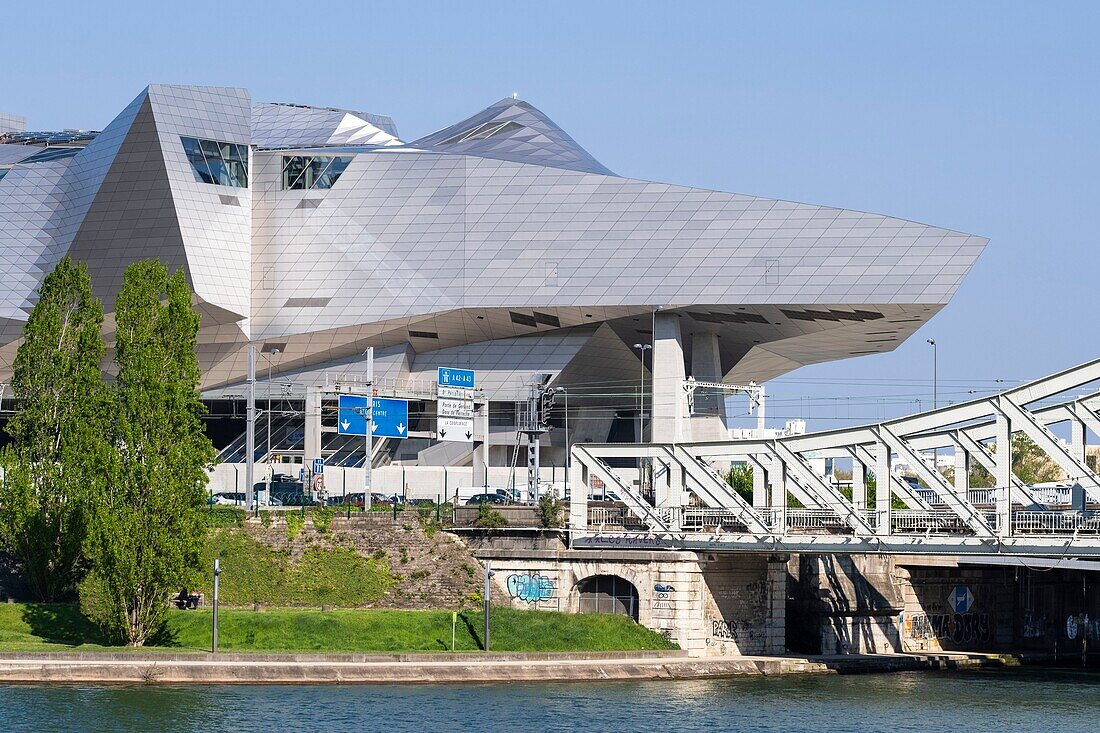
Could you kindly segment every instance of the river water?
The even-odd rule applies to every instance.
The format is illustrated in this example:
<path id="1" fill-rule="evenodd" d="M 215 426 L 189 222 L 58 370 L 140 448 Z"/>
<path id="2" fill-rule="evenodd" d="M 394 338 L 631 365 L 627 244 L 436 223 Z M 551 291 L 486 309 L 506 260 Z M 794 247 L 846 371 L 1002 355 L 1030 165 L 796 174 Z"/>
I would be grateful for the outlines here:
<path id="1" fill-rule="evenodd" d="M 1035 731 L 1045 733 L 1097 733 L 1100 729 L 1100 674 L 1031 668 L 1024 670 L 655 682 L 415 686 L 0 686 L 0 731 L 384 731 L 388 733 L 450 731 L 502 731 L 522 733 L 553 731 L 676 733 L 680 731 L 705 731 L 869 733 Z"/>

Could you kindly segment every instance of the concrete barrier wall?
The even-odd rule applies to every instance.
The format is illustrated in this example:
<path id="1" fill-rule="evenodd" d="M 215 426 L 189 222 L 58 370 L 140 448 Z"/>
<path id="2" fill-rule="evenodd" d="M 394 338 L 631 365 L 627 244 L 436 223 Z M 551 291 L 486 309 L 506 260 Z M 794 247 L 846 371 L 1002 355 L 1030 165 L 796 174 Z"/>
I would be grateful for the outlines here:
<path id="1" fill-rule="evenodd" d="M 458 488 L 485 485 L 485 478 L 476 481 L 471 467 L 410 466 L 391 466 L 372 469 L 372 491 L 388 494 L 398 494 L 411 498 L 434 499 L 438 497 L 453 497 Z M 364 472 L 362 468 L 326 467 L 324 476 L 326 489 L 330 496 L 364 491 Z M 245 464 L 219 464 L 210 471 L 208 489 L 213 493 L 246 491 Z M 526 467 L 489 467 L 487 474 L 488 485 L 493 488 L 526 487 L 527 479 Z M 557 487 L 563 487 L 567 476 L 563 467 L 544 467 L 540 472 L 540 485 L 552 484 Z M 297 477 L 300 466 L 296 464 L 272 464 L 275 473 L 285 473 Z M 268 476 L 268 464 L 255 464 L 255 479 L 258 484 Z"/>

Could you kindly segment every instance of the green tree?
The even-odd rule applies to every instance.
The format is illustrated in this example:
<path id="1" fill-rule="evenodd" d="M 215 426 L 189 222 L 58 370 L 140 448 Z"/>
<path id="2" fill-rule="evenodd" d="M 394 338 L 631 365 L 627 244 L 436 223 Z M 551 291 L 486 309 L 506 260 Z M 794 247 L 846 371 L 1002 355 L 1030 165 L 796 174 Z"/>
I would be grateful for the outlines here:
<path id="1" fill-rule="evenodd" d="M 748 464 L 740 463 L 732 465 L 725 478 L 730 487 L 747 502 L 752 503 L 753 491 L 753 470 Z"/>
<path id="2" fill-rule="evenodd" d="M 88 555 L 93 567 L 81 589 L 82 607 L 111 637 L 132 646 L 140 646 L 162 629 L 170 596 L 197 577 L 204 526 L 203 513 L 207 467 L 215 455 L 201 424 L 202 407 L 198 391 L 200 372 L 195 348 L 200 317 L 191 306 L 191 293 L 181 270 L 170 275 L 163 263 L 153 260 L 134 264 L 126 270 L 115 308 L 117 325 L 116 354 L 117 376 L 111 392 L 112 412 L 109 430 L 112 453 L 104 468 L 108 481 L 94 503 L 94 517 L 89 530 Z"/>
<path id="3" fill-rule="evenodd" d="M 71 594 L 80 578 L 85 534 L 87 497 L 90 486 L 100 479 L 96 467 L 104 452 L 105 394 L 100 367 L 105 348 L 101 334 L 103 307 L 92 295 L 88 269 L 65 258 L 46 276 L 38 292 L 40 297 L 29 317 L 14 362 L 12 384 L 17 411 L 5 427 L 13 442 L 4 457 L 4 479 L 0 486 L 0 536 L 18 560 L 31 591 L 43 601 L 55 601 Z"/>
<path id="4" fill-rule="evenodd" d="M 1021 482 L 1028 484 L 1052 482 L 1062 479 L 1064 475 L 1060 468 L 1026 434 L 1019 432 L 1012 435 L 1012 472 Z M 970 486 L 976 488 L 990 488 L 996 485 L 996 478 L 981 465 L 971 460 L 970 475 Z M 995 444 L 991 449 L 996 454 Z"/>

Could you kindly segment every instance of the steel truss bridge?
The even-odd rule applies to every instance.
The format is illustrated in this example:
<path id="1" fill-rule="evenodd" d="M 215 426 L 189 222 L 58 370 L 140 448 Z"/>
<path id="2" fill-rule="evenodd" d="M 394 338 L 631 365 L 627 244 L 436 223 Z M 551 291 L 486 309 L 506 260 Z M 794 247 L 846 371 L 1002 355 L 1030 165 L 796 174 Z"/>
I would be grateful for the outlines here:
<path id="1" fill-rule="evenodd" d="M 872 425 L 768 439 L 668 444 L 576 444 L 571 447 L 570 531 L 576 547 L 656 548 L 769 552 L 970 554 L 1069 558 L 1100 557 L 1100 477 L 1085 464 L 1086 430 L 1100 436 L 1100 393 L 1088 388 L 1100 379 L 1100 359 L 993 395 Z M 1013 474 L 1009 445 L 1015 433 L 1022 433 L 1069 476 L 1070 489 L 1032 489 Z M 846 492 L 811 469 L 810 458 L 852 459 L 852 489 Z M 752 503 L 734 492 L 716 467 L 744 461 L 753 469 Z M 589 507 L 588 490 L 600 481 L 623 500 L 623 507 Z M 955 455 L 954 481 L 948 480 L 924 459 L 928 452 L 942 449 Z M 994 489 L 969 488 L 970 464 L 982 465 L 996 478 Z M 896 461 L 904 462 L 919 479 L 917 487 L 892 471 Z M 1067 446 L 1050 431 L 1052 425 L 1069 422 L 1071 440 Z M 652 477 L 643 482 L 614 466 L 629 465 L 632 459 L 639 465 L 638 474 Z M 869 488 L 869 474 L 880 478 Z"/>

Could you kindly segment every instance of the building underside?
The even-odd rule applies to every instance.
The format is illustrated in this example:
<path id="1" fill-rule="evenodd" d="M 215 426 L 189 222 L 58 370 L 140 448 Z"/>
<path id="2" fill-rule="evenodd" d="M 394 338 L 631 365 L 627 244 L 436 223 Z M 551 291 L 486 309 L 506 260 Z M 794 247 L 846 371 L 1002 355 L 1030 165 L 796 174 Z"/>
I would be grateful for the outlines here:
<path id="1" fill-rule="evenodd" d="M 153 85 L 144 90 L 101 132 L 28 133 L 21 118 L 0 115 L 0 254 L 6 274 L 0 289 L 0 381 L 5 381 L 43 275 L 65 254 L 88 264 L 96 293 L 110 312 L 126 265 L 152 256 L 186 270 L 203 318 L 199 343 L 204 395 L 223 413 L 243 398 L 249 343 L 260 351 L 258 395 L 274 393 L 289 414 L 301 409 L 306 390 L 336 375 L 363 374 L 365 349 L 374 347 L 376 382 L 397 385 L 431 381 L 439 366 L 473 368 L 490 409 L 488 444 L 500 446 L 494 462 L 505 460 L 516 441 L 514 404 L 539 384 L 563 388 L 569 396 L 574 441 L 635 440 L 640 382 L 653 408 L 643 428 L 647 437 L 670 438 L 670 411 L 681 410 L 681 380 L 763 382 L 807 364 L 890 351 L 946 305 L 986 244 L 985 238 L 881 215 L 626 178 L 612 173 L 530 103 L 508 98 L 434 134 L 406 143 L 389 117 L 344 109 L 252 102 L 245 89 Z M 421 437 L 394 448 L 393 458 L 426 463 L 470 461 L 470 450 Z M 723 401 L 713 395 L 695 400 L 696 415 L 683 427 L 697 439 L 724 437 Z M 434 412 L 423 405 L 418 433 L 431 434 Z M 295 453 L 296 427 L 286 426 L 283 453 Z M 558 402 L 551 422 L 565 418 Z"/>

